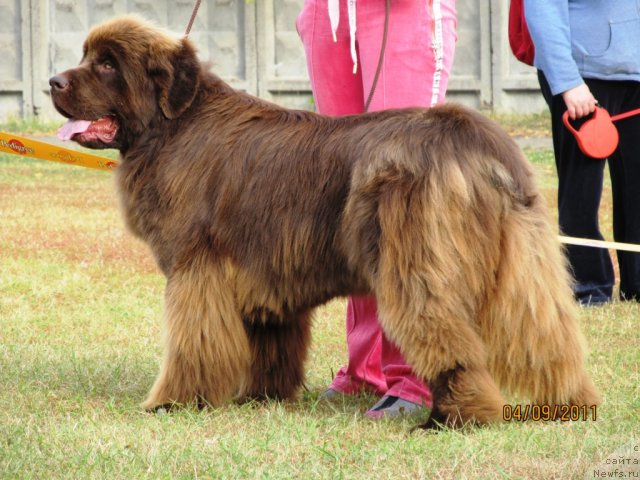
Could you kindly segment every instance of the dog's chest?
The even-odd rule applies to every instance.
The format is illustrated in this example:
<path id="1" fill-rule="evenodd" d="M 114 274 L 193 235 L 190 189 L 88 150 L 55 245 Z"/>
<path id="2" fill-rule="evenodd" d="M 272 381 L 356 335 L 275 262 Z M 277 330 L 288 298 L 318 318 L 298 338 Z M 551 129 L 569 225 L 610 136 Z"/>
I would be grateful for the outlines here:
<path id="1" fill-rule="evenodd" d="M 132 233 L 146 242 L 152 249 L 161 268 L 165 269 L 163 263 L 168 263 L 170 254 L 165 250 L 172 250 L 170 241 L 171 234 L 166 230 L 176 223 L 171 221 L 171 214 L 168 200 L 162 197 L 153 179 L 133 172 L 119 172 L 117 183 L 121 208 L 127 226 Z"/>

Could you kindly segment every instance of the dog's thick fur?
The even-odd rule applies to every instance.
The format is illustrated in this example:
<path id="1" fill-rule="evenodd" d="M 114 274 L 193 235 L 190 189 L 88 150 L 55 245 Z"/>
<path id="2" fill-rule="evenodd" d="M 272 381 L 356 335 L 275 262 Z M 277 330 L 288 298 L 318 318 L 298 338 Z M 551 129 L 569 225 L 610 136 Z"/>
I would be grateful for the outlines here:
<path id="1" fill-rule="evenodd" d="M 54 104 L 65 116 L 90 120 L 114 114 L 119 127 L 113 142 L 75 138 L 93 148 L 116 147 L 123 160 L 116 173 L 124 212 L 129 228 L 149 244 L 166 279 L 166 350 L 161 370 L 144 406 L 149 409 L 174 403 L 222 404 L 234 398 L 292 398 L 304 380 L 303 365 L 309 345 L 312 309 L 330 299 L 350 294 L 376 294 L 383 331 L 396 343 L 416 373 L 432 388 L 434 405 L 427 426 L 443 423 L 456 427 L 468 421 L 481 424 L 502 419 L 501 389 L 519 394 L 537 404 L 597 404 L 600 398 L 583 368 L 583 344 L 566 264 L 545 204 L 535 185 L 531 168 L 513 141 L 495 123 L 461 106 L 397 110 L 337 118 L 281 108 L 230 88 L 198 62 L 191 41 L 175 38 L 135 17 L 120 17 L 94 28 L 86 41 L 82 64 L 61 74 L 52 91 Z"/>

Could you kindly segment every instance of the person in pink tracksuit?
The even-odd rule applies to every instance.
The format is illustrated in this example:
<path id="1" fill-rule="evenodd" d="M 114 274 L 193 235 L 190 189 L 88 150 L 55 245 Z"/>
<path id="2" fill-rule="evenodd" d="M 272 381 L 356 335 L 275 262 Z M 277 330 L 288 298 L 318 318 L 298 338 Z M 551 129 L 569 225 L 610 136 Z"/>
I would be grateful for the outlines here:
<path id="1" fill-rule="evenodd" d="M 308 70 L 317 111 L 322 114 L 334 116 L 362 113 L 371 90 L 379 59 L 384 32 L 386 0 L 328 0 L 305 0 L 303 9 L 297 19 L 297 28 L 304 46 Z M 455 0 L 391 0 L 384 60 L 368 111 L 408 107 L 430 107 L 443 102 L 453 61 L 456 38 L 456 23 Z M 365 415 L 374 418 L 411 413 L 431 404 L 431 395 L 427 386 L 414 375 L 396 346 L 384 336 L 377 319 L 377 305 L 374 297 L 349 297 L 347 308 L 347 330 L 348 364 L 341 368 L 324 396 L 370 391 L 383 397 Z"/>

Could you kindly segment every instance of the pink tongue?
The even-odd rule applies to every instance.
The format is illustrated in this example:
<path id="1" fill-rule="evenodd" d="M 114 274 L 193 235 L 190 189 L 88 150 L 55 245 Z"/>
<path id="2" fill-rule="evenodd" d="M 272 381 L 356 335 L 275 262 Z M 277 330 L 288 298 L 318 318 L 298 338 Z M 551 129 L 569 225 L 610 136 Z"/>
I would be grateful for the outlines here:
<path id="1" fill-rule="evenodd" d="M 57 133 L 57 137 L 62 140 L 70 140 L 74 134 L 84 132 L 88 129 L 92 122 L 84 120 L 75 120 L 71 119 L 59 129 Z"/>

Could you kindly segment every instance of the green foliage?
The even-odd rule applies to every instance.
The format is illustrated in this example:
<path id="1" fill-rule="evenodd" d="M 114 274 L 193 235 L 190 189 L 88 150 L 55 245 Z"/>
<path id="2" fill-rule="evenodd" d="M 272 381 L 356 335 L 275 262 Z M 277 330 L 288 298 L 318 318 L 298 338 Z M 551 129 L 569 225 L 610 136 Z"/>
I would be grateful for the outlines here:
<path id="1" fill-rule="evenodd" d="M 34 117 L 24 119 L 14 116 L 10 116 L 0 122 L 0 131 L 3 131 L 15 133 L 19 132 L 29 134 L 52 134 L 64 123 L 64 119 L 56 120 L 44 120 Z"/>
<path id="2" fill-rule="evenodd" d="M 515 137 L 551 137 L 551 122 L 548 110 L 544 110 L 543 112 L 531 114 L 523 115 L 512 113 L 506 113 L 491 111 L 483 112 L 488 116 L 502 125 L 509 134 Z"/>

